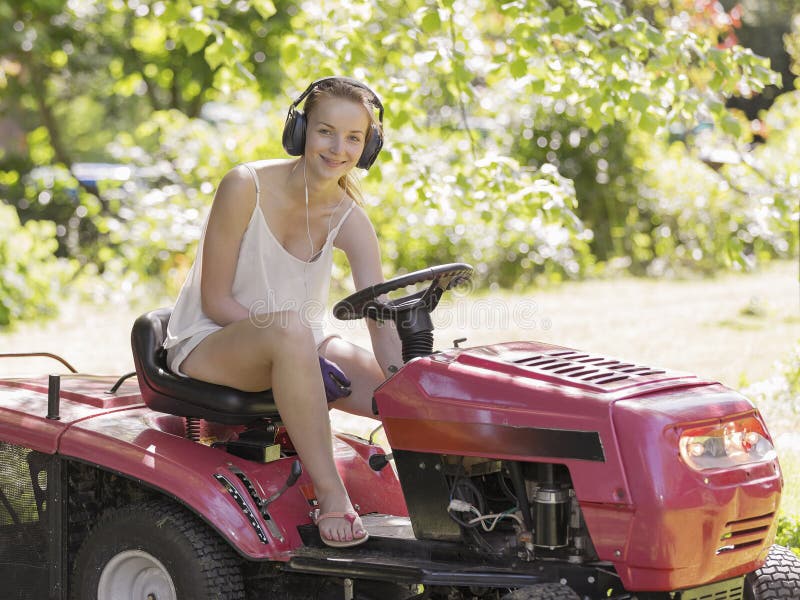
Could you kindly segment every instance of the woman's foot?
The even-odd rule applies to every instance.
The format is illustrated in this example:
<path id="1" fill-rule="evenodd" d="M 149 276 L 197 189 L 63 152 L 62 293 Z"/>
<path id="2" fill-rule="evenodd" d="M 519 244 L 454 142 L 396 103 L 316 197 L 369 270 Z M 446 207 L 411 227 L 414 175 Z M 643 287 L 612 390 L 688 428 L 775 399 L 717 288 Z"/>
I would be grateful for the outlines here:
<path id="1" fill-rule="evenodd" d="M 353 546 L 367 541 L 368 535 L 360 518 L 353 508 L 348 498 L 343 510 L 335 510 L 336 506 L 332 506 L 330 510 L 323 501 L 319 500 L 320 508 L 315 511 L 313 521 L 319 527 L 320 537 L 326 545 L 337 547 Z"/>

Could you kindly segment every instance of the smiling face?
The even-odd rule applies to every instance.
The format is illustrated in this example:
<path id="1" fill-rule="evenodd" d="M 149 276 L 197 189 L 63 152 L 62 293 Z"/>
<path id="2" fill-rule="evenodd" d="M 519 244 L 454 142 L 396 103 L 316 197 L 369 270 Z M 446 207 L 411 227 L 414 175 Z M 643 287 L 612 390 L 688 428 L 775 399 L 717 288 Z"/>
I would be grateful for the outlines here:
<path id="1" fill-rule="evenodd" d="M 321 98 L 314 106 L 308 118 L 306 133 L 305 157 L 308 168 L 320 177 L 338 179 L 356 166 L 363 151 L 370 124 L 370 115 L 362 104 L 346 99 L 331 96 Z"/>

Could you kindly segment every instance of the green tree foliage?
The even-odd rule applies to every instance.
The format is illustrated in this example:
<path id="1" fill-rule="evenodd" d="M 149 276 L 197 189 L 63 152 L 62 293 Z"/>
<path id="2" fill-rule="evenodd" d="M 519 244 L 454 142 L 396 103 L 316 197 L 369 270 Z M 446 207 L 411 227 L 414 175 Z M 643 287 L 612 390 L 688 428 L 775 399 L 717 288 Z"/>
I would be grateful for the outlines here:
<path id="1" fill-rule="evenodd" d="M 189 263 L 216 181 L 236 162 L 281 154 L 279 133 L 290 96 L 321 75 L 349 74 L 371 82 L 386 101 L 387 150 L 363 183 L 390 272 L 456 259 L 475 262 L 484 284 L 523 285 L 540 278 L 574 277 L 599 270 L 598 263 L 622 258 L 643 272 L 653 264 L 696 261 L 695 238 L 711 270 L 752 248 L 763 255 L 789 253 L 797 246 L 780 226 L 768 235 L 751 231 L 749 218 L 737 218 L 712 231 L 699 225 L 705 220 L 718 223 L 716 210 L 737 209 L 718 177 L 689 152 L 662 149 L 660 140 L 667 127 L 693 128 L 700 115 L 730 140 L 741 140 L 742 124 L 725 109 L 724 97 L 744 88 L 756 91 L 777 80 L 765 61 L 742 47 L 719 47 L 714 35 L 689 27 L 683 1 L 516 0 L 496 4 L 473 0 L 324 0 L 300 3 L 292 0 L 80 2 L 25 0 L 0 6 L 0 109 L 27 133 L 23 142 L 0 157 L 0 198 L 17 209 L 22 221 L 47 219 L 57 224 L 58 255 L 77 258 L 82 274 L 125 297 L 154 283 L 174 294 Z M 132 167 L 131 176 L 94 185 L 77 176 L 75 164 L 87 160 L 115 161 Z M 675 181 L 658 164 L 663 160 L 708 182 L 690 189 L 665 212 Z M 776 221 L 789 221 L 791 200 L 774 201 Z M 725 245 L 744 228 L 755 238 Z M 720 198 L 702 206 L 696 198 L 714 192 Z"/>
<path id="2" fill-rule="evenodd" d="M 800 519 L 794 516 L 786 515 L 780 515 L 778 522 L 778 528 L 776 536 L 776 543 L 783 546 L 790 548 L 796 555 L 800 556 Z"/>
<path id="3" fill-rule="evenodd" d="M 52 314 L 56 311 L 58 296 L 54 293 L 70 274 L 70 264 L 52 257 L 57 245 L 54 223 L 46 221 L 29 221 L 22 227 L 13 206 L 0 205 L 0 326 L 7 326 L 13 322 Z"/>
<path id="4" fill-rule="evenodd" d="M 798 201 L 788 193 L 788 172 L 793 161 L 777 157 L 788 145 L 773 135 L 766 145 L 751 147 L 750 124 L 724 111 L 722 123 L 714 125 L 706 110 L 690 115 L 670 120 L 670 132 L 679 133 L 686 143 L 668 150 L 660 137 L 624 121 L 592 131 L 583 120 L 573 118 L 569 113 L 544 115 L 538 119 L 535 135 L 518 140 L 519 152 L 535 164 L 553 163 L 575 183 L 579 216 L 595 235 L 590 248 L 595 258 L 635 272 L 659 275 L 694 271 L 711 272 L 721 267 L 749 265 L 772 256 L 792 255 L 797 242 L 794 207 Z M 741 12 L 730 16 L 716 0 L 678 0 L 656 3 L 647 0 L 628 2 L 660 29 L 675 24 L 717 42 L 720 50 L 729 46 L 743 19 Z M 709 90 L 707 106 L 722 107 L 723 96 L 715 93 L 714 74 L 700 62 L 684 73 L 696 88 Z M 784 172 L 784 185 L 772 185 L 755 175 L 761 165 Z M 792 121 L 792 109 L 785 104 L 770 112 L 767 122 L 780 114 Z M 742 163 L 737 167 L 714 164 L 715 157 L 725 154 L 728 160 Z M 742 94 L 748 86 L 739 84 L 737 91 Z"/>
<path id="5" fill-rule="evenodd" d="M 305 80 L 304 64 L 319 64 L 322 73 L 334 73 L 343 68 L 373 78 L 380 72 L 388 77 L 387 103 L 399 160 L 379 168 L 408 203 L 400 213 L 437 203 L 458 203 L 453 210 L 456 226 L 444 229 L 454 249 L 464 242 L 473 247 L 472 256 L 503 285 L 529 282 L 535 274 L 572 275 L 583 272 L 587 265 L 586 247 L 602 260 L 630 254 L 635 186 L 627 169 L 635 156 L 626 145 L 632 129 L 653 135 L 662 124 L 692 122 L 701 110 L 710 114 L 723 130 L 738 133 L 739 122 L 729 116 L 721 99 L 746 81 L 758 89 L 773 78 L 765 62 L 743 48 L 719 49 L 712 40 L 685 29 L 656 28 L 642 16 L 613 3 L 510 2 L 493 11 L 480 2 L 402 2 L 353 2 L 343 11 L 339 3 L 320 3 L 316 10 L 299 12 L 291 21 L 296 33 L 284 37 L 285 73 L 296 82 Z M 575 179 L 578 200 L 562 191 L 549 199 L 519 194 L 522 171 L 530 171 L 536 180 L 545 164 L 558 167 L 560 175 Z M 532 225 L 543 222 L 542 207 L 556 205 L 556 219 L 567 240 Z M 424 238 L 415 221 L 401 220 L 397 237 L 402 240 Z M 363 31 L 382 31 L 381 22 L 394 24 L 373 46 L 363 44 Z M 517 210 L 526 225 L 515 239 L 509 221 Z M 518 166 L 499 173 L 491 170 L 495 156 Z M 387 224 L 397 213 L 394 203 L 383 204 Z M 478 213 L 490 223 L 492 234 L 474 222 Z M 502 249 L 488 261 L 481 244 Z M 415 254 L 424 262 L 426 253 L 405 244 Z M 570 147 L 577 143 L 578 149 L 569 168 Z M 496 184 L 487 196 L 484 182 Z M 572 217 L 577 213 L 591 229 Z M 319 40 L 336 40 L 329 46 Z"/>
<path id="6" fill-rule="evenodd" d="M 181 230 L 170 240 L 187 209 L 201 204 L 193 180 L 181 177 L 190 161 L 160 145 L 165 125 L 191 151 L 203 142 L 190 136 L 193 129 L 201 129 L 206 122 L 198 118 L 202 105 L 225 94 L 228 83 L 245 73 L 254 90 L 263 95 L 275 93 L 280 74 L 275 52 L 287 16 L 268 0 L 235 4 L 185 2 L 65 2 L 46 0 L 26 0 L 0 5 L 0 108 L 7 122 L 17 122 L 26 135 L 16 146 L 6 143 L 0 163 L 5 173 L 0 179 L 2 200 L 15 206 L 22 220 L 47 219 L 57 223 L 58 255 L 77 258 L 89 291 L 128 297 L 136 290 L 149 291 L 147 282 L 161 288 L 169 264 L 182 264 L 188 241 Z M 114 160 L 123 146 L 136 146 L 139 156 L 124 157 L 133 167 L 146 165 L 145 179 L 89 184 L 74 176 L 76 162 Z M 148 187 L 166 204 L 175 200 L 174 210 L 153 211 L 153 195 L 140 202 Z M 246 55 L 250 60 L 246 69 L 240 59 Z M 163 154 L 171 155 L 172 161 L 158 159 Z M 208 177 L 218 181 L 217 171 Z"/>

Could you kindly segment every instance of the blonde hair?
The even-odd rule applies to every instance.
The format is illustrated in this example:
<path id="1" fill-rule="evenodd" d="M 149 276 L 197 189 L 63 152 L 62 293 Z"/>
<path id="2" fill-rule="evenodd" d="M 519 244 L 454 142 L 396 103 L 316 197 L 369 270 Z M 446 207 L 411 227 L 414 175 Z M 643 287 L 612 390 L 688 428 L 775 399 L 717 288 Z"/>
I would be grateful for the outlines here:
<path id="1" fill-rule="evenodd" d="M 383 136 L 382 124 L 375 114 L 376 107 L 373 102 L 372 94 L 365 88 L 355 85 L 343 79 L 334 78 L 322 82 L 310 92 L 305 102 L 303 111 L 308 122 L 309 115 L 313 112 L 321 98 L 336 98 L 348 100 L 364 106 L 369 116 L 370 123 L 365 140 L 365 146 L 376 130 Z M 340 187 L 359 205 L 363 205 L 363 198 L 358 179 L 351 170 L 340 178 L 338 182 Z"/>

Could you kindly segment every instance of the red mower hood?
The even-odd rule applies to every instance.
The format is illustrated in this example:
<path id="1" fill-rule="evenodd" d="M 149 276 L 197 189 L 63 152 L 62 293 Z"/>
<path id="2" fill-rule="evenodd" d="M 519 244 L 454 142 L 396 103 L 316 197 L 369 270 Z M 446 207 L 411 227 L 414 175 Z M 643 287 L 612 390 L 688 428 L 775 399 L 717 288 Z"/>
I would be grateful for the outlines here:
<path id="1" fill-rule="evenodd" d="M 445 436 L 437 435 L 436 431 L 465 434 L 470 425 L 501 427 L 492 435 L 511 435 L 521 428 L 531 427 L 574 432 L 598 431 L 598 427 L 610 427 L 612 405 L 623 399 L 665 396 L 678 391 L 684 396 L 689 390 L 708 387 L 713 383 L 692 375 L 657 369 L 538 342 L 513 342 L 469 349 L 456 349 L 413 360 L 375 391 L 375 399 L 391 445 L 398 448 L 423 447 L 433 452 L 447 453 L 448 449 L 441 444 Z M 602 449 L 598 447 L 574 457 L 592 460 Z M 474 442 L 461 446 L 478 454 L 482 451 Z M 579 442 L 574 436 L 568 436 L 571 444 Z"/>
<path id="2" fill-rule="evenodd" d="M 689 402 L 680 408 L 683 413 L 693 412 L 708 402 L 702 396 L 707 391 L 725 389 L 691 375 L 662 370 L 539 342 L 514 342 L 467 349 L 456 349 L 413 360 L 376 390 L 374 398 L 392 448 L 428 453 L 467 456 L 491 456 L 498 459 L 568 463 L 576 480 L 595 482 L 581 492 L 587 500 L 625 502 L 629 501 L 613 423 L 614 406 L 621 400 L 629 400 L 637 405 L 677 395 Z M 661 402 L 656 402 L 653 410 L 660 411 Z M 579 476 L 584 470 L 589 476 Z"/>
<path id="3" fill-rule="evenodd" d="M 512 342 L 458 351 L 451 351 L 431 356 L 431 360 L 438 362 L 456 362 L 462 365 L 506 374 L 516 378 L 527 378 L 558 386 L 566 386 L 594 394 L 612 395 L 614 399 L 628 398 L 655 391 L 678 387 L 693 386 L 709 383 L 689 374 L 646 366 L 600 355 L 583 352 L 559 346 L 538 342 Z"/>

